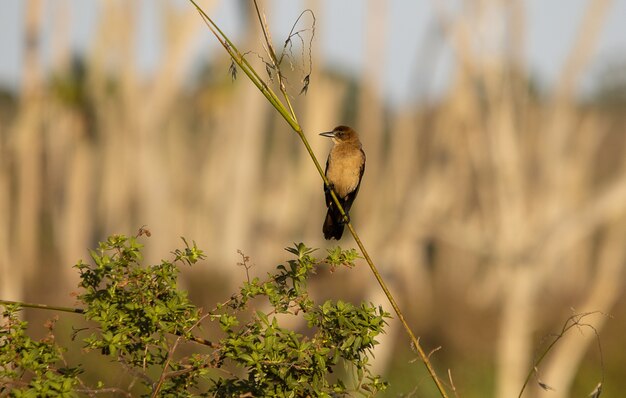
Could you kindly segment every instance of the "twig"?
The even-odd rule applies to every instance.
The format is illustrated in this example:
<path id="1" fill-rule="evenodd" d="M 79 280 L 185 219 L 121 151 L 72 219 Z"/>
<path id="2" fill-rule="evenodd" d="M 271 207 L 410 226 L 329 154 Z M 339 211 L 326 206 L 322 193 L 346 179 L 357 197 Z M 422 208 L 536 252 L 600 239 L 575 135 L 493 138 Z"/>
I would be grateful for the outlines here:
<path id="1" fill-rule="evenodd" d="M 594 311 L 592 312 L 587 312 L 570 316 L 564 323 L 561 331 L 541 354 L 534 363 L 526 378 L 517 398 L 521 398 L 533 374 L 538 374 L 538 367 L 559 340 L 560 341 L 568 331 L 574 327 L 579 327 L 584 326 L 592 329 L 598 339 L 598 343 L 602 372 L 602 383 L 604 380 L 604 368 L 602 351 L 600 345 L 598 332 L 591 324 L 581 323 L 582 319 L 588 316 L 602 313 L 598 311 Z M 544 382 L 540 383 L 547 386 Z"/>
<path id="2" fill-rule="evenodd" d="M 17 305 L 21 307 L 41 309 L 58 311 L 71 313 L 84 314 L 84 310 L 79 308 L 75 308 L 58 306 L 54 306 L 42 304 L 31 303 L 21 302 L 6 300 L 0 300 L 0 305 Z"/>
<path id="3" fill-rule="evenodd" d="M 182 332 L 168 351 L 168 355 L 162 369 L 161 374 L 158 381 L 151 394 L 151 398 L 155 398 L 158 397 L 159 392 L 165 379 L 167 378 L 168 374 L 166 371 L 173 357 L 174 353 L 183 337 Z M 190 332 L 210 314 L 205 314 L 196 321 L 186 332 Z"/>
<path id="4" fill-rule="evenodd" d="M 21 307 L 49 310 L 59 311 L 63 312 L 81 314 L 85 314 L 85 310 L 80 308 L 76 308 L 59 306 L 54 306 L 42 304 L 30 303 L 14 301 L 0 299 L 0 305 L 17 305 Z M 213 348 L 218 348 L 219 345 L 203 338 L 194 336 L 190 336 L 189 340 Z M 179 333 L 173 333 L 180 336 L 180 331 Z"/>
<path id="5" fill-rule="evenodd" d="M 95 389 L 83 388 L 79 388 L 75 389 L 75 391 L 80 393 L 95 394 L 104 394 L 117 393 L 123 395 L 127 397 L 132 398 L 132 394 L 122 389 L 115 387 L 111 387 L 107 388 Z"/>
<path id="6" fill-rule="evenodd" d="M 458 398 L 459 398 L 456 388 L 456 387 L 453 381 L 452 374 L 450 369 L 448 369 L 448 377 L 452 391 L 453 391 L 455 397 Z"/>

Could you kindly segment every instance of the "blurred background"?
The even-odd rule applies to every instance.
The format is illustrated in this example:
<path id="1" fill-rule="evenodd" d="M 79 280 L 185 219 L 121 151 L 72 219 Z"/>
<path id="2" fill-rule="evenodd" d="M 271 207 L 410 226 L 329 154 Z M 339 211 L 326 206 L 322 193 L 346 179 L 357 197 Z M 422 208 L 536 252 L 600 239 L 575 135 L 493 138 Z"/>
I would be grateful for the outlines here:
<path id="1" fill-rule="evenodd" d="M 313 21 L 309 13 L 300 19 L 301 39 L 294 40 L 285 68 L 297 115 L 321 163 L 331 143 L 316 134 L 346 123 L 360 132 L 368 161 L 360 194 L 351 213 L 355 227 L 428 352 L 441 346 L 431 358 L 443 377 L 449 368 L 459 397 L 516 397 L 534 359 L 574 313 L 601 311 L 582 320 L 594 328 L 576 327 L 557 345 L 539 369 L 538 378 L 555 390 L 544 392 L 534 378 L 527 396 L 556 398 L 587 395 L 603 380 L 605 396 L 621 396 L 626 388 L 625 316 L 626 210 L 626 0 L 560 0 L 305 1 L 262 1 L 276 47 L 280 48 L 298 16 L 307 7 L 315 13 L 315 35 L 309 47 Z M 300 240 L 323 251 L 336 243 L 322 240 L 321 227 L 325 211 L 322 182 L 300 141 L 242 73 L 232 82 L 228 59 L 190 3 L 181 0 L 139 1 L 4 0 L 0 4 L 0 298 L 73 306 L 78 276 L 72 265 L 109 233 L 132 235 L 144 224 L 153 234 L 144 240 L 147 262 L 167 258 L 183 236 L 207 251 L 208 261 L 182 272 L 182 283 L 197 304 L 210 309 L 245 279 L 237 249 L 250 256 L 259 277 L 290 256 L 282 248 Z M 387 396 L 434 396 L 430 380 L 425 376 L 397 322 L 392 321 L 376 352 L 375 366 L 392 384 Z M 250 1 L 199 1 L 200 5 L 263 72 L 263 39 Z M 371 301 L 386 306 L 386 300 L 364 262 L 354 270 L 318 274 L 313 284 L 314 297 Z M 26 317 L 36 325 L 52 314 L 27 310 Z M 309 93 L 299 94 L 311 62 Z M 340 245 L 356 246 L 348 233 Z"/>

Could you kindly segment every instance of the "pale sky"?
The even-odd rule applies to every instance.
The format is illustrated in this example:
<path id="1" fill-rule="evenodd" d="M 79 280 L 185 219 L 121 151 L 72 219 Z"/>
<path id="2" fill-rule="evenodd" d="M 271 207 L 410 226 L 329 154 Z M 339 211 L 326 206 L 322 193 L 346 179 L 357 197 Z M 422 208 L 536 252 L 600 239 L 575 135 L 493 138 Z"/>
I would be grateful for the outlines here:
<path id="1" fill-rule="evenodd" d="M 449 71 L 454 61 L 453 54 L 446 42 L 433 43 L 425 39 L 428 29 L 432 27 L 434 0 L 411 1 L 407 0 L 389 0 L 386 15 L 381 16 L 381 28 L 385 31 L 386 41 L 384 58 L 376 61 L 383 63 L 374 69 L 380 71 L 377 84 L 392 103 L 405 103 L 425 94 L 432 95 L 444 90 L 449 80 Z M 340 69 L 357 74 L 364 73 L 365 49 L 366 0 L 321 0 L 317 3 L 298 0 L 261 1 L 266 7 L 275 40 L 286 34 L 294 21 L 306 4 L 314 4 L 317 18 L 317 37 L 326 63 Z M 549 88 L 561 71 L 566 56 L 570 51 L 584 12 L 590 0 L 523 0 L 527 7 L 526 61 L 533 75 Z M 17 89 L 20 80 L 22 39 L 21 34 L 24 0 L 0 0 L 0 86 Z M 594 60 L 587 72 L 582 89 L 588 89 L 607 60 L 626 60 L 626 0 L 614 0 L 602 32 Z M 96 19 L 99 0 L 44 0 L 48 13 L 54 12 L 54 7 L 63 1 L 68 1 L 75 24 L 71 28 L 71 45 L 79 52 L 89 46 L 89 38 Z M 134 0 L 143 3 L 138 50 L 141 67 L 148 73 L 158 59 L 159 50 L 158 24 L 153 0 Z M 236 9 L 238 2 L 231 0 L 222 0 L 214 15 L 215 21 L 236 38 L 241 27 L 238 23 Z M 208 31 L 199 50 L 198 59 L 205 57 L 207 49 L 215 44 Z M 425 64 L 435 69 L 435 75 L 424 81 Z M 437 56 L 433 61 L 420 59 L 425 53 Z M 443 0 L 443 4 L 463 4 L 458 0 Z M 183 6 L 188 6 L 185 0 L 175 0 Z"/>

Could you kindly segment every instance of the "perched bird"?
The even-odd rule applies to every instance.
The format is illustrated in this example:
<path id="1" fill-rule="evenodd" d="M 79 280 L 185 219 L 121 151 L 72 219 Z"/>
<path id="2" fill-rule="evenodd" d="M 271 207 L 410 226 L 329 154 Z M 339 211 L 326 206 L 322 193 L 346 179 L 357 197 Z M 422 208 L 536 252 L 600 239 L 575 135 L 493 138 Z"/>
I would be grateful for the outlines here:
<path id="1" fill-rule="evenodd" d="M 356 131 L 349 127 L 341 125 L 335 128 L 330 132 L 324 132 L 319 135 L 331 138 L 334 144 L 327 158 L 325 174 L 347 216 L 358 192 L 365 167 L 366 158 Z M 339 240 L 343 233 L 345 222 L 333 199 L 329 187 L 324 186 L 325 198 L 328 209 L 323 227 L 324 238 L 328 240 L 333 238 Z"/>

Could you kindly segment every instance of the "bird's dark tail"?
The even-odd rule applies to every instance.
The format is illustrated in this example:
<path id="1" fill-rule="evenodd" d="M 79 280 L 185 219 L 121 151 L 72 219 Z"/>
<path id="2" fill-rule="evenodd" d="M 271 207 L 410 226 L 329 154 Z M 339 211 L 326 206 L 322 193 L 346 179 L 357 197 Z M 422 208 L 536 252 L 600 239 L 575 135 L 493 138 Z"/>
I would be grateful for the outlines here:
<path id="1" fill-rule="evenodd" d="M 335 209 L 332 205 L 328 210 L 326 216 L 325 221 L 323 225 L 323 233 L 326 240 L 334 239 L 339 240 L 341 239 L 344 229 L 344 224 L 340 212 Z"/>

